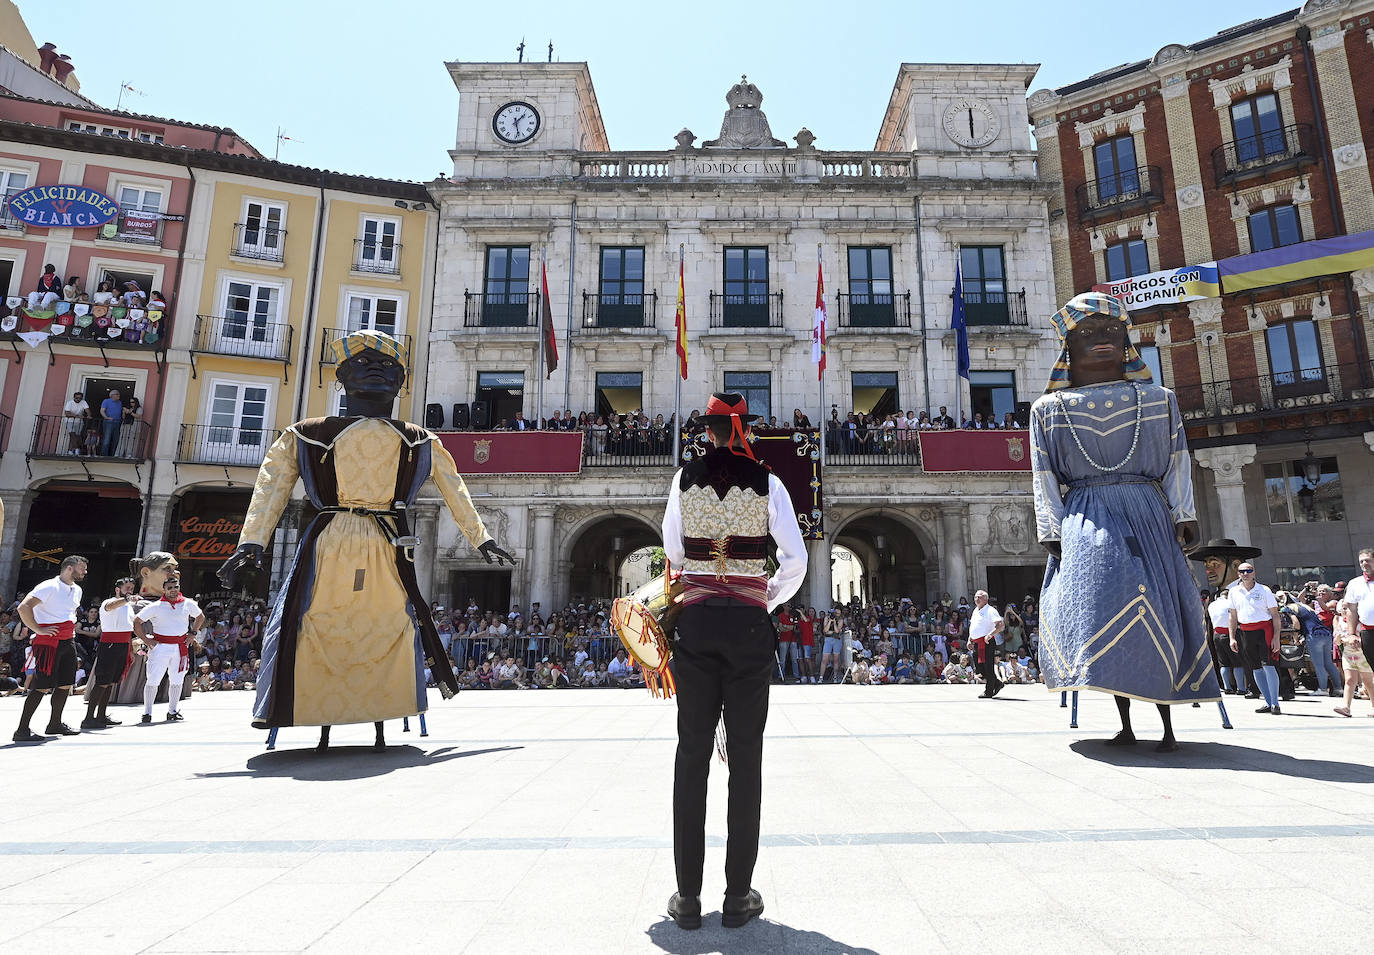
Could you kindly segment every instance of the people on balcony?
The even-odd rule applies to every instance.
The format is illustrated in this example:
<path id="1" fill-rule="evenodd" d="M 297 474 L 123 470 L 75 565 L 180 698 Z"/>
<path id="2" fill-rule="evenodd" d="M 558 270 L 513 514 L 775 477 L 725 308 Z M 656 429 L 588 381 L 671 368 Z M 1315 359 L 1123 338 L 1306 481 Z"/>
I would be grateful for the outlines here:
<path id="1" fill-rule="evenodd" d="M 113 456 L 117 448 L 124 412 L 124 407 L 120 393 L 116 388 L 109 391 L 109 397 L 100 404 L 101 423 L 101 440 L 99 453 L 103 456 Z"/>
<path id="2" fill-rule="evenodd" d="M 99 283 L 98 288 L 92 298 L 92 303 L 98 305 L 109 305 L 113 303 L 116 297 L 113 288 L 113 282 L 108 279 Z"/>
<path id="3" fill-rule="evenodd" d="M 90 409 L 83 393 L 78 390 L 64 406 L 63 411 L 64 427 L 68 443 L 67 453 L 71 455 L 79 455 L 84 447 L 84 436 L 90 417 Z"/>
<path id="4" fill-rule="evenodd" d="M 125 290 L 120 297 L 122 304 L 129 308 L 142 308 L 147 299 L 146 293 L 144 293 L 138 283 L 138 282 L 130 280 L 123 285 Z"/>
<path id="5" fill-rule="evenodd" d="M 28 307 L 32 310 L 50 310 L 62 296 L 62 282 L 56 271 L 56 266 L 52 264 L 46 264 L 34 290 L 28 295 Z"/>
<path id="6" fill-rule="evenodd" d="M 116 456 L 121 458 L 130 459 L 138 458 L 138 439 L 143 426 L 141 402 L 137 397 L 130 395 L 124 402 L 123 416 Z"/>
<path id="7" fill-rule="evenodd" d="M 75 303 L 81 300 L 81 296 L 85 294 L 82 286 L 82 282 L 79 276 L 74 275 L 69 277 L 62 290 L 62 297 L 65 302 L 70 303 Z"/>

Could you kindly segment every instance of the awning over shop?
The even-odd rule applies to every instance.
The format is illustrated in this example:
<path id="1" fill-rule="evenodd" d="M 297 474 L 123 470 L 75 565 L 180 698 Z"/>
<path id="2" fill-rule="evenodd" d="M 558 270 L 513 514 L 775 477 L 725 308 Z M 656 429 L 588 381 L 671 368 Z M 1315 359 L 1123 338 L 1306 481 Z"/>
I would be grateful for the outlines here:
<path id="1" fill-rule="evenodd" d="M 1218 264 L 1224 294 L 1274 286 L 1316 277 L 1374 267 L 1374 230 L 1350 235 L 1314 240 L 1222 260 Z"/>

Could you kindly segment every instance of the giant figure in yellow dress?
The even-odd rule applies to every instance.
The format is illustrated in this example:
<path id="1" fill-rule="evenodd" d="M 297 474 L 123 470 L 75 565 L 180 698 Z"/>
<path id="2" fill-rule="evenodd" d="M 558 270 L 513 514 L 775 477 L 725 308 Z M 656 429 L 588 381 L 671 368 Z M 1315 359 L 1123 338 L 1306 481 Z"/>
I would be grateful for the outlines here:
<path id="1" fill-rule="evenodd" d="M 405 379 L 405 347 L 385 334 L 365 330 L 333 342 L 338 378 L 348 397 L 348 416 L 308 419 L 289 426 L 271 447 L 260 469 L 236 551 L 219 570 L 220 579 L 231 589 L 242 566 L 261 565 L 261 557 L 299 478 L 318 514 L 303 532 L 292 567 L 274 605 L 265 631 L 253 723 L 257 729 L 309 724 L 325 727 L 320 746 L 326 746 L 328 725 L 375 721 L 381 746 L 380 721 L 418 715 L 426 710 L 426 665 L 446 699 L 459 688 L 416 580 L 412 553 L 419 540 L 410 535 L 406 514 L 426 480 L 433 480 L 464 536 L 489 561 L 515 560 L 488 535 L 452 459 L 434 434 L 416 425 L 387 417 Z"/>

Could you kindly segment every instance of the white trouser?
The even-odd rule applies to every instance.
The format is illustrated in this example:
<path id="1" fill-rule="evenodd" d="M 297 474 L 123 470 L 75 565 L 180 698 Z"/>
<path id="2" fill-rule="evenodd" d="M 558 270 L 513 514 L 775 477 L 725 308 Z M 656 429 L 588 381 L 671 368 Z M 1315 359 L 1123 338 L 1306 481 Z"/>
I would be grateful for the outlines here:
<path id="1" fill-rule="evenodd" d="M 46 310 L 51 308 L 60 298 L 59 294 L 51 291 L 47 292 L 34 291 L 29 294 L 28 299 L 28 305 L 30 309 L 39 309 Z"/>
<path id="2" fill-rule="evenodd" d="M 169 676 L 169 711 L 177 712 L 185 676 L 185 669 L 182 664 L 180 647 L 176 644 L 157 643 L 152 646 L 147 655 L 147 669 L 144 695 L 145 703 L 145 713 L 151 714 L 154 701 L 159 687 L 164 676 Z"/>

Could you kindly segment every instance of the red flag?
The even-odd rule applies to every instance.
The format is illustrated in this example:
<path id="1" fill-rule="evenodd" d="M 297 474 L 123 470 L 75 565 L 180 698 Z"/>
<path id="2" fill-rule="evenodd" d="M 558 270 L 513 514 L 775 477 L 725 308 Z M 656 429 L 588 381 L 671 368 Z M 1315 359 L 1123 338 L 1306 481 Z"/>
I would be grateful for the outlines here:
<path id="1" fill-rule="evenodd" d="M 546 380 L 551 377 L 558 364 L 558 352 L 555 332 L 551 310 L 547 277 L 547 262 L 541 260 L 541 284 L 542 288 L 541 313 L 541 327 L 543 342 L 543 354 L 546 371 Z"/>
<path id="2" fill-rule="evenodd" d="M 676 352 L 678 359 L 680 377 L 685 381 L 688 376 L 686 324 L 684 270 L 683 260 L 680 255 L 679 286 L 675 319 L 676 339 Z"/>
<path id="3" fill-rule="evenodd" d="M 818 365 L 818 380 L 822 379 L 826 364 L 826 349 L 827 315 L 824 297 L 823 274 L 818 254 L 818 276 L 813 328 L 812 361 Z"/>

